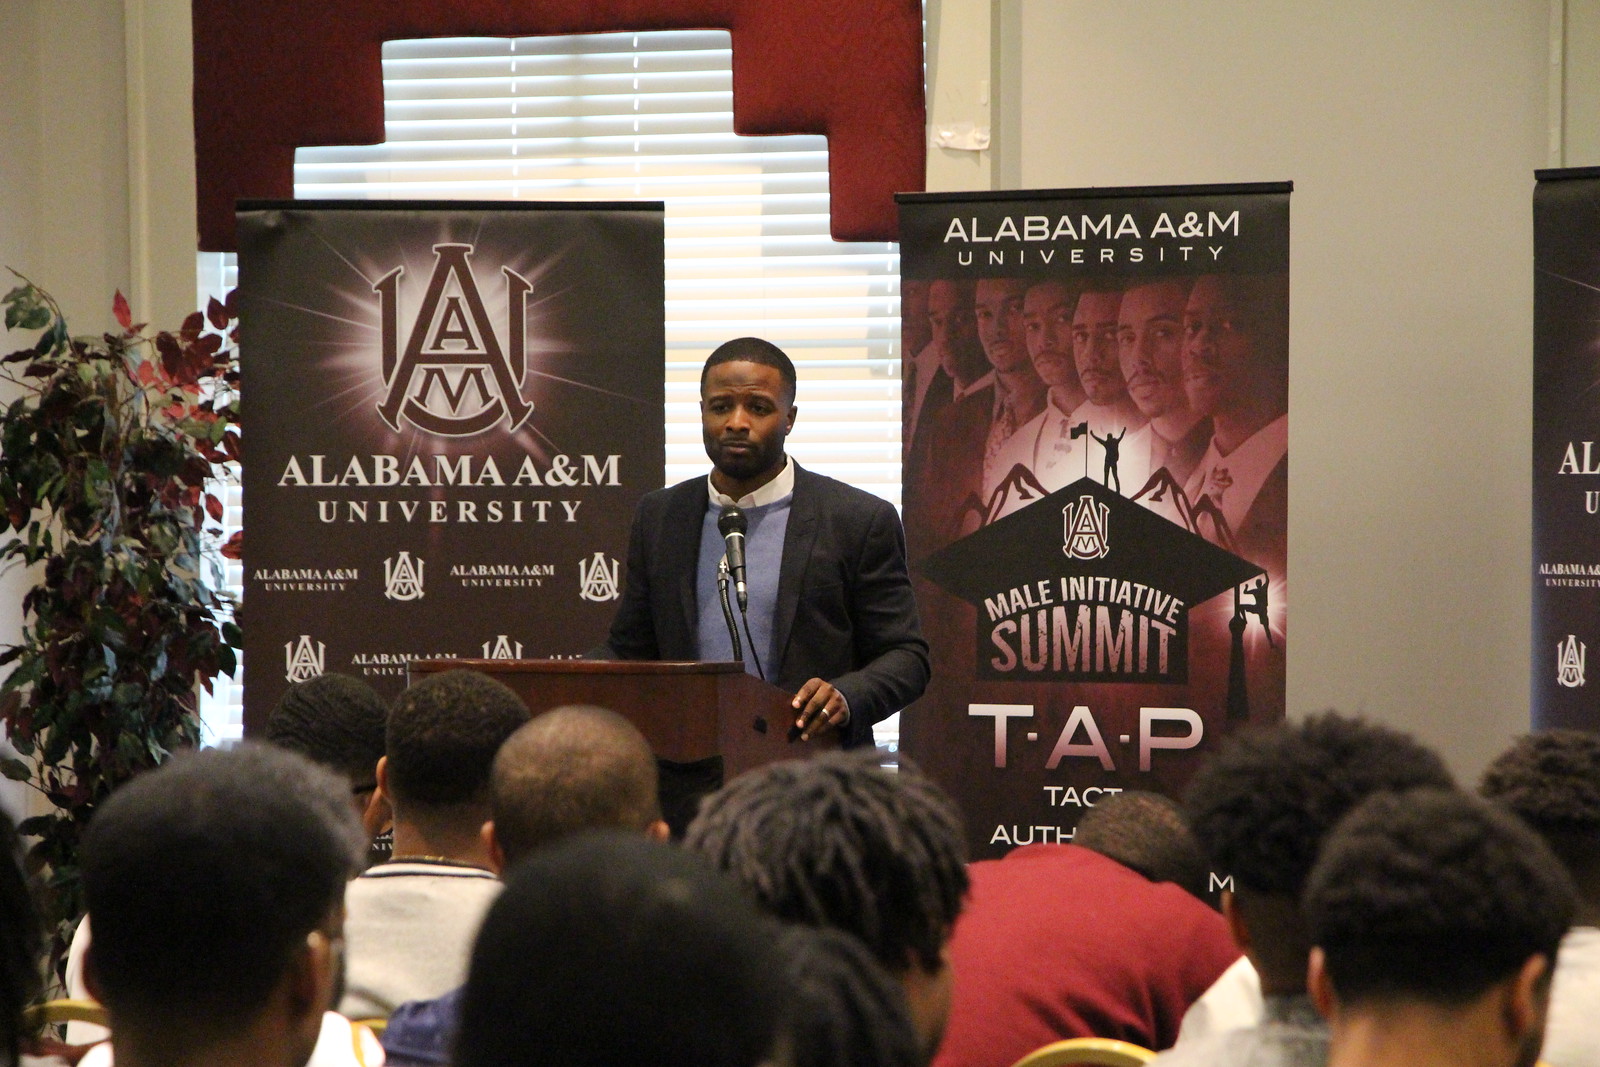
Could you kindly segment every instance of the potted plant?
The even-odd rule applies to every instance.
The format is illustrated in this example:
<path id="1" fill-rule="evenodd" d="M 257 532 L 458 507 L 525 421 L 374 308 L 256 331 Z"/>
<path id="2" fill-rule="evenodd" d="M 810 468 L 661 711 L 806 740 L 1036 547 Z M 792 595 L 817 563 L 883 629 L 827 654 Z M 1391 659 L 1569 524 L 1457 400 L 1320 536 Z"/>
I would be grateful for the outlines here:
<path id="1" fill-rule="evenodd" d="M 0 720 L 20 758 L 0 760 L 0 773 L 39 789 L 54 810 L 23 820 L 18 829 L 36 839 L 28 854 L 30 869 L 40 875 L 56 966 L 82 909 L 77 856 L 82 834 L 97 805 L 117 786 L 200 739 L 194 687 L 234 670 L 240 633 L 231 620 L 217 553 L 206 549 L 224 508 L 212 489 L 238 457 L 236 369 L 229 305 L 212 300 L 206 314 L 192 313 L 177 331 L 146 332 L 119 291 L 112 306 L 120 332 L 72 337 L 58 303 L 24 277 L 2 300 L 7 331 L 37 331 L 35 342 L 0 359 L 0 375 L 22 391 L 0 414 L 0 502 L 8 535 L 0 543 L 0 565 L 27 565 L 37 579 L 23 599 L 23 638 L 0 654 L 11 673 L 0 684 Z"/>

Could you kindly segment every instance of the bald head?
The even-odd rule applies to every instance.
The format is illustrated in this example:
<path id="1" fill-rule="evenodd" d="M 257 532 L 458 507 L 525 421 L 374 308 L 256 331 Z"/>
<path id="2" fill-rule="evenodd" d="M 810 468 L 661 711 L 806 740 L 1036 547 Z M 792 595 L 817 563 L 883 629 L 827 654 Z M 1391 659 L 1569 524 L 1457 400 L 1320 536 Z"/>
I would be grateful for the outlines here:
<path id="1" fill-rule="evenodd" d="M 509 865 L 548 843 L 579 832 L 598 829 L 651 830 L 660 820 L 657 767 L 653 753 L 642 734 L 624 717 L 599 707 L 573 705 L 557 708 L 538 716 L 517 730 L 502 746 L 493 764 L 491 798 L 495 840 Z"/>

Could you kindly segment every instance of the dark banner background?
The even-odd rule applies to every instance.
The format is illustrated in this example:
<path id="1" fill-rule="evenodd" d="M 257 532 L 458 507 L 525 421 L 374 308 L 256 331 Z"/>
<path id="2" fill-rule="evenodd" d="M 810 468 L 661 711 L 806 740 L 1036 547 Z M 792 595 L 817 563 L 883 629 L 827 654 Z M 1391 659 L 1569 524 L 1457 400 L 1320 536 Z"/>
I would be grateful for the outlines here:
<path id="1" fill-rule="evenodd" d="M 1094 436 L 1056 438 L 1046 422 L 1029 421 L 1011 437 L 1035 436 L 1032 449 L 990 442 L 988 400 L 917 412 L 918 378 L 940 362 L 930 315 L 948 315 L 952 300 L 974 316 L 982 312 L 982 279 L 1007 279 L 1016 293 L 1051 281 L 1069 320 L 1086 292 L 1109 293 L 1113 310 L 1126 292 L 1164 282 L 1180 318 L 1197 284 L 1258 294 L 1249 321 L 1213 321 L 1276 352 L 1251 364 L 1255 383 L 1280 406 L 1276 434 L 1287 441 L 1289 185 L 901 196 L 901 246 L 906 404 L 904 514 L 922 618 L 934 652 L 931 689 L 901 720 L 902 751 L 950 789 L 965 809 L 974 857 L 998 856 L 1014 845 L 1069 840 L 1080 814 L 1111 790 L 1141 789 L 1178 794 L 1200 760 L 1230 729 L 1283 718 L 1286 649 L 1287 445 L 1266 460 L 1272 469 L 1243 519 L 1221 528 L 1202 499 L 1217 482 L 1200 471 L 1212 423 L 1196 423 L 1187 461 L 1156 462 L 1156 448 L 1139 442 L 1141 412 L 1113 424 L 1107 406 L 1083 417 Z M 1109 484 L 1102 439 L 1123 430 L 1118 482 Z M 980 371 L 988 371 L 995 358 L 969 336 L 979 348 Z M 1072 662 L 1072 641 L 1098 658 Z M 1046 305 L 1043 290 L 1028 297 L 1030 311 Z M 1036 314 L 1032 348 L 1043 348 Z"/>
<path id="2" fill-rule="evenodd" d="M 1535 308 L 1533 458 L 1532 654 L 1531 667 L 1532 724 L 1536 728 L 1600 728 L 1600 692 L 1587 678 L 1587 653 L 1600 635 L 1600 444 L 1600 287 L 1600 170 L 1540 171 L 1534 199 Z"/>
<path id="3" fill-rule="evenodd" d="M 602 639 L 614 607 L 631 514 L 640 495 L 662 485 L 664 466 L 663 227 L 660 205 L 312 203 L 241 205 L 239 273 L 246 459 L 243 478 L 244 548 L 245 719 L 247 732 L 257 730 L 289 681 L 326 670 L 362 676 L 388 697 L 402 689 L 409 657 L 576 657 Z M 522 366 L 516 366 L 517 300 L 522 303 Z"/>

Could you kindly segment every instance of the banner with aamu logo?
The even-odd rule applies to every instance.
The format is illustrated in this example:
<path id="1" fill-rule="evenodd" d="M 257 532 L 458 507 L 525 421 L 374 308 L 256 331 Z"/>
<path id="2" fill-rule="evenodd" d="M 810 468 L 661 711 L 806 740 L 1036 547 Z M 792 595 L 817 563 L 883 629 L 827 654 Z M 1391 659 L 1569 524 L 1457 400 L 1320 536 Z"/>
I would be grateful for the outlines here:
<path id="1" fill-rule="evenodd" d="M 1534 349 L 1532 471 L 1532 588 L 1531 721 L 1534 729 L 1600 729 L 1600 691 L 1588 675 L 1588 650 L 1600 641 L 1600 445 L 1600 264 L 1600 167 L 1538 171 L 1534 200 Z"/>
<path id="2" fill-rule="evenodd" d="M 407 660 L 420 657 L 527 658 L 580 655 L 603 638 L 618 598 L 631 516 L 639 497 L 662 484 L 664 471 L 663 213 L 660 204 L 311 202 L 242 203 L 239 218 L 239 308 L 248 440 L 243 475 L 245 724 L 253 734 L 289 684 L 329 670 L 364 678 L 388 698 L 404 687 Z"/>
<path id="3" fill-rule="evenodd" d="M 1016 845 L 1070 840 L 1079 816 L 1099 798 L 1128 788 L 1178 794 L 1201 759 L 1230 729 L 1283 718 L 1285 697 L 1288 461 L 1288 184 L 1219 187 L 910 195 L 901 196 L 904 418 L 904 517 L 919 606 L 935 662 L 930 690 L 901 720 L 902 749 L 955 794 L 967 813 L 974 856 L 996 856 Z"/>

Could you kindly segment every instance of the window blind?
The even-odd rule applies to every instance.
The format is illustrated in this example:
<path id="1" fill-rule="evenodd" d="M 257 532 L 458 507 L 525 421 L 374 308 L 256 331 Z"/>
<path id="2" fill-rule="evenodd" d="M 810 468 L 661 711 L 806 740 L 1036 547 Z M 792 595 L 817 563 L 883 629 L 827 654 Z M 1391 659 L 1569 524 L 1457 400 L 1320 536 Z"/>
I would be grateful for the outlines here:
<path id="1" fill-rule="evenodd" d="M 299 149 L 295 162 L 297 199 L 661 200 L 665 202 L 666 484 L 705 472 L 697 408 L 699 369 L 706 355 L 725 339 L 752 333 L 775 341 L 794 358 L 799 374 L 798 418 L 789 449 L 804 465 L 900 503 L 900 338 L 897 246 L 893 244 L 842 244 L 828 235 L 827 146 L 822 136 L 740 137 L 732 133 L 731 44 L 726 31 L 673 31 L 527 38 L 463 38 L 389 42 L 383 53 L 387 140 L 380 145 Z M 238 710 L 212 711 L 219 739 L 238 737 Z M 231 285 L 231 257 L 212 256 L 201 276 Z"/>

